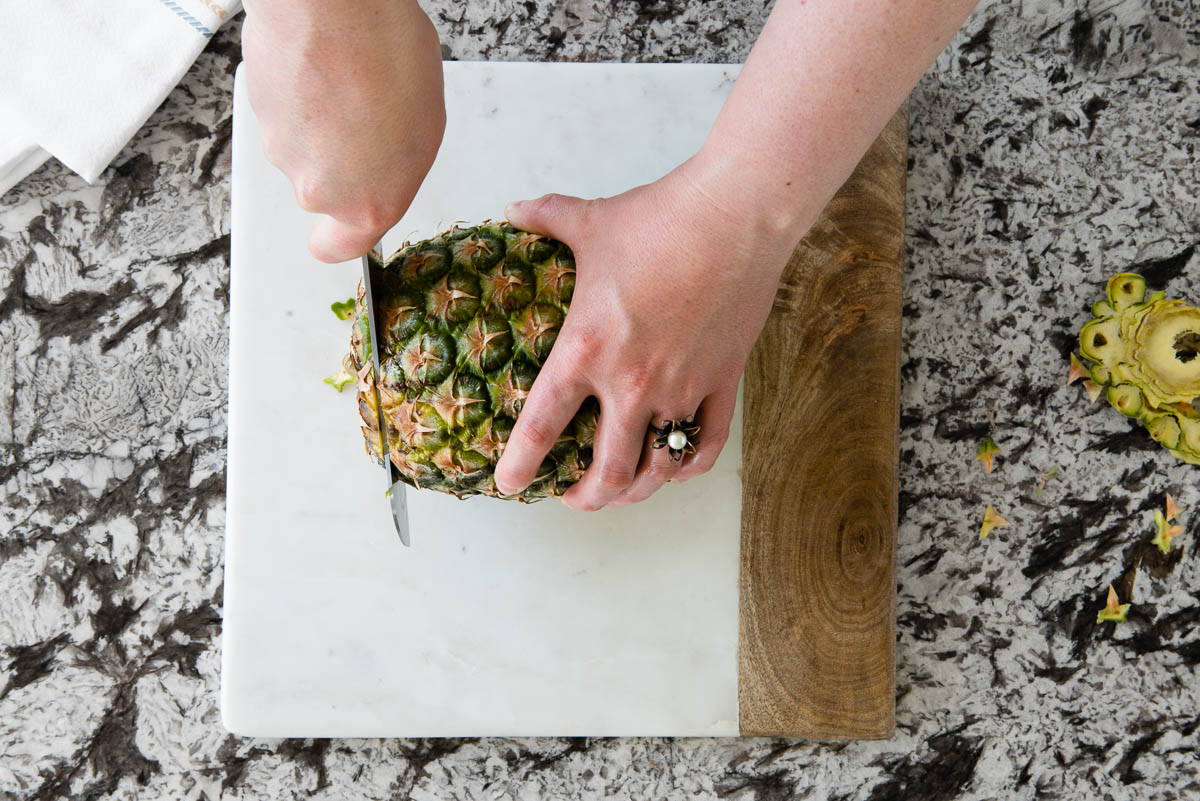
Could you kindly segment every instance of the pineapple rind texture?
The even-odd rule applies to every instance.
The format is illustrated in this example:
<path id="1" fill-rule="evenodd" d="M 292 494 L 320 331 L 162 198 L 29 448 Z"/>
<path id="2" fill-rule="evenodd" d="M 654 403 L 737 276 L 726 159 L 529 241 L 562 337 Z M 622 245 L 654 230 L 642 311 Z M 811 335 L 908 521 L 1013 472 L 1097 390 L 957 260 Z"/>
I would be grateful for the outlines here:
<path id="1" fill-rule="evenodd" d="M 379 329 L 380 368 L 379 393 L 384 412 L 389 456 L 406 483 L 463 497 L 482 495 L 531 502 L 563 494 L 589 467 L 599 406 L 589 397 L 543 462 L 534 482 L 517 496 L 503 496 L 495 486 L 494 471 L 527 396 L 565 321 L 576 280 L 573 253 L 564 243 L 501 223 L 486 223 L 453 228 L 429 239 L 403 246 L 382 263 L 371 256 L 372 283 Z M 367 453 L 381 462 L 368 322 L 364 310 L 365 291 L 360 281 L 346 367 L 358 376 L 358 404 Z"/>
<path id="2" fill-rule="evenodd" d="M 1092 362 L 1089 373 L 1093 381 L 1104 387 L 1110 404 L 1123 414 L 1139 421 L 1154 439 L 1182 461 L 1200 466 L 1200 408 L 1196 406 L 1200 391 L 1200 309 L 1181 300 L 1167 300 L 1163 291 L 1147 295 L 1145 278 L 1135 273 L 1121 273 L 1108 280 L 1106 299 L 1092 306 L 1093 317 L 1079 331 L 1079 345 L 1082 356 Z"/>

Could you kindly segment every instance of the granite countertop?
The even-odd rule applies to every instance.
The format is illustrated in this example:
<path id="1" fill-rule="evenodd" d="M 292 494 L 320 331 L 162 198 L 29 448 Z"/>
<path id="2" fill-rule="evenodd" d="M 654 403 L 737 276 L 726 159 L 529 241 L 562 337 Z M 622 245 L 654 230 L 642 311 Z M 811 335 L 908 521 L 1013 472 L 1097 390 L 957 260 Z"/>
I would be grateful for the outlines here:
<path id="1" fill-rule="evenodd" d="M 245 740 L 223 731 L 218 710 L 225 465 L 231 96 L 240 20 L 221 31 L 175 91 L 94 187 L 51 162 L 0 201 L 0 799 L 106 798 L 505 798 L 788 799 L 1182 798 L 1200 796 L 1200 572 L 1192 555 L 1200 528 L 1200 471 L 1171 459 L 1123 418 L 1064 383 L 1072 337 L 1109 274 L 1137 264 L 1156 288 L 1200 300 L 1200 29 L 1191 0 L 1078 4 L 1044 0 L 985 2 L 912 94 L 902 409 L 896 736 L 885 743 L 825 744 L 766 739 Z M 763 2 L 678 0 L 463 3 L 428 2 L 449 56 L 462 59 L 741 61 L 766 17 Z M 1126 573 L 1152 532 L 1150 514 L 1170 491 L 1187 510 L 1175 558 L 1144 563 L 1126 625 L 1095 624 L 1104 589 Z M 990 477 L 973 460 L 976 443 L 990 432 L 1004 452 Z M 977 522 L 989 502 L 1013 523 L 980 543 Z"/>

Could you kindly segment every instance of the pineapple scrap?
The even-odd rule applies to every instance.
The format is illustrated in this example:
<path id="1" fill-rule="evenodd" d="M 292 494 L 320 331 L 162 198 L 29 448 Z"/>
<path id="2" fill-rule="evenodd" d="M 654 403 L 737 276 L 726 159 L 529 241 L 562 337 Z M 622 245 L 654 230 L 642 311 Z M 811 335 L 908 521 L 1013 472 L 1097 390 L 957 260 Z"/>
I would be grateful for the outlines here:
<path id="1" fill-rule="evenodd" d="M 986 437 L 977 447 L 975 459 L 982 462 L 986 473 L 990 474 L 992 472 L 994 459 L 996 455 L 1002 453 L 991 437 Z"/>
<path id="2" fill-rule="evenodd" d="M 1094 401 L 1104 390 L 1110 404 L 1127 417 L 1137 420 L 1151 437 L 1181 461 L 1200 466 L 1200 334 L 1200 308 L 1176 299 L 1167 299 L 1163 292 L 1148 293 L 1145 278 L 1135 273 L 1118 273 L 1107 282 L 1106 299 L 1092 306 L 1093 318 L 1084 324 L 1078 334 L 1079 351 L 1090 367 L 1073 358 L 1070 379 L 1087 376 L 1083 384 Z"/>
<path id="3" fill-rule="evenodd" d="M 340 320 L 347 320 L 352 317 L 355 311 L 356 302 L 354 298 L 349 298 L 343 302 L 332 302 L 331 309 L 335 316 Z"/>
<path id="4" fill-rule="evenodd" d="M 1164 554 L 1169 552 L 1172 538 L 1184 532 L 1184 526 L 1177 524 L 1171 524 L 1161 511 L 1156 509 L 1154 512 L 1154 519 L 1157 531 L 1156 535 L 1151 543 L 1157 546 Z"/>
<path id="5" fill-rule="evenodd" d="M 1009 522 L 997 513 L 993 506 L 989 504 L 986 508 L 983 519 L 980 531 L 980 540 L 985 539 L 994 528 L 1008 526 Z"/>
<path id="6" fill-rule="evenodd" d="M 1058 466 L 1054 465 L 1040 476 L 1039 482 L 1036 488 L 1035 499 L 1041 501 L 1045 487 L 1047 483 L 1058 478 L 1061 472 Z"/>
<path id="7" fill-rule="evenodd" d="M 1114 587 L 1110 584 L 1108 590 L 1106 606 L 1097 613 L 1097 623 L 1106 622 L 1122 622 L 1126 621 L 1128 611 L 1131 606 L 1129 603 L 1123 604 L 1118 603 L 1118 597 Z"/>
<path id="8" fill-rule="evenodd" d="M 351 373 L 343 366 L 334 374 L 323 379 L 323 382 L 333 387 L 340 393 L 347 385 L 356 381 L 356 375 Z"/>

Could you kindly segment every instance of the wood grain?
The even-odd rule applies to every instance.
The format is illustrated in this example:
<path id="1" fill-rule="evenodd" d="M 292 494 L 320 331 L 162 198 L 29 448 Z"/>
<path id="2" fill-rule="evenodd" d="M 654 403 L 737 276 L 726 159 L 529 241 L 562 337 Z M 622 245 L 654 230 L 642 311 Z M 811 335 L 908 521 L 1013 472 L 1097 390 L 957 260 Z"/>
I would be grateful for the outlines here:
<path id="1" fill-rule="evenodd" d="M 877 739 L 890 737 L 894 727 L 895 550 L 896 546 L 900 340 L 907 131 L 906 111 L 897 112 L 795 253 L 783 275 L 772 312 L 748 362 L 744 385 L 743 498 L 741 541 L 739 667 L 740 731 L 745 735 L 771 735 L 826 739 Z"/>

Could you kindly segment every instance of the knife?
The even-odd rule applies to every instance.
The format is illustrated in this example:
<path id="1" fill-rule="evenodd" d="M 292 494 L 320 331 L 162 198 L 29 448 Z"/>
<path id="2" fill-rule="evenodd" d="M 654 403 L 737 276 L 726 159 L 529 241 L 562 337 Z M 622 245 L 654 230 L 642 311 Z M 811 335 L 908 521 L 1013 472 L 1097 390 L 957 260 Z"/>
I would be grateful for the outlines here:
<path id="1" fill-rule="evenodd" d="M 372 384 L 374 393 L 380 442 L 380 449 L 387 478 L 387 493 L 396 530 L 403 545 L 410 547 L 410 532 L 407 512 L 406 485 L 399 477 L 389 456 L 386 433 L 387 429 L 379 389 L 379 383 L 381 379 L 380 358 L 376 325 L 376 311 L 373 298 L 370 256 L 374 254 L 382 265 L 382 240 L 369 253 L 362 256 L 363 281 L 365 293 L 365 308 L 367 316 L 374 380 Z"/>

